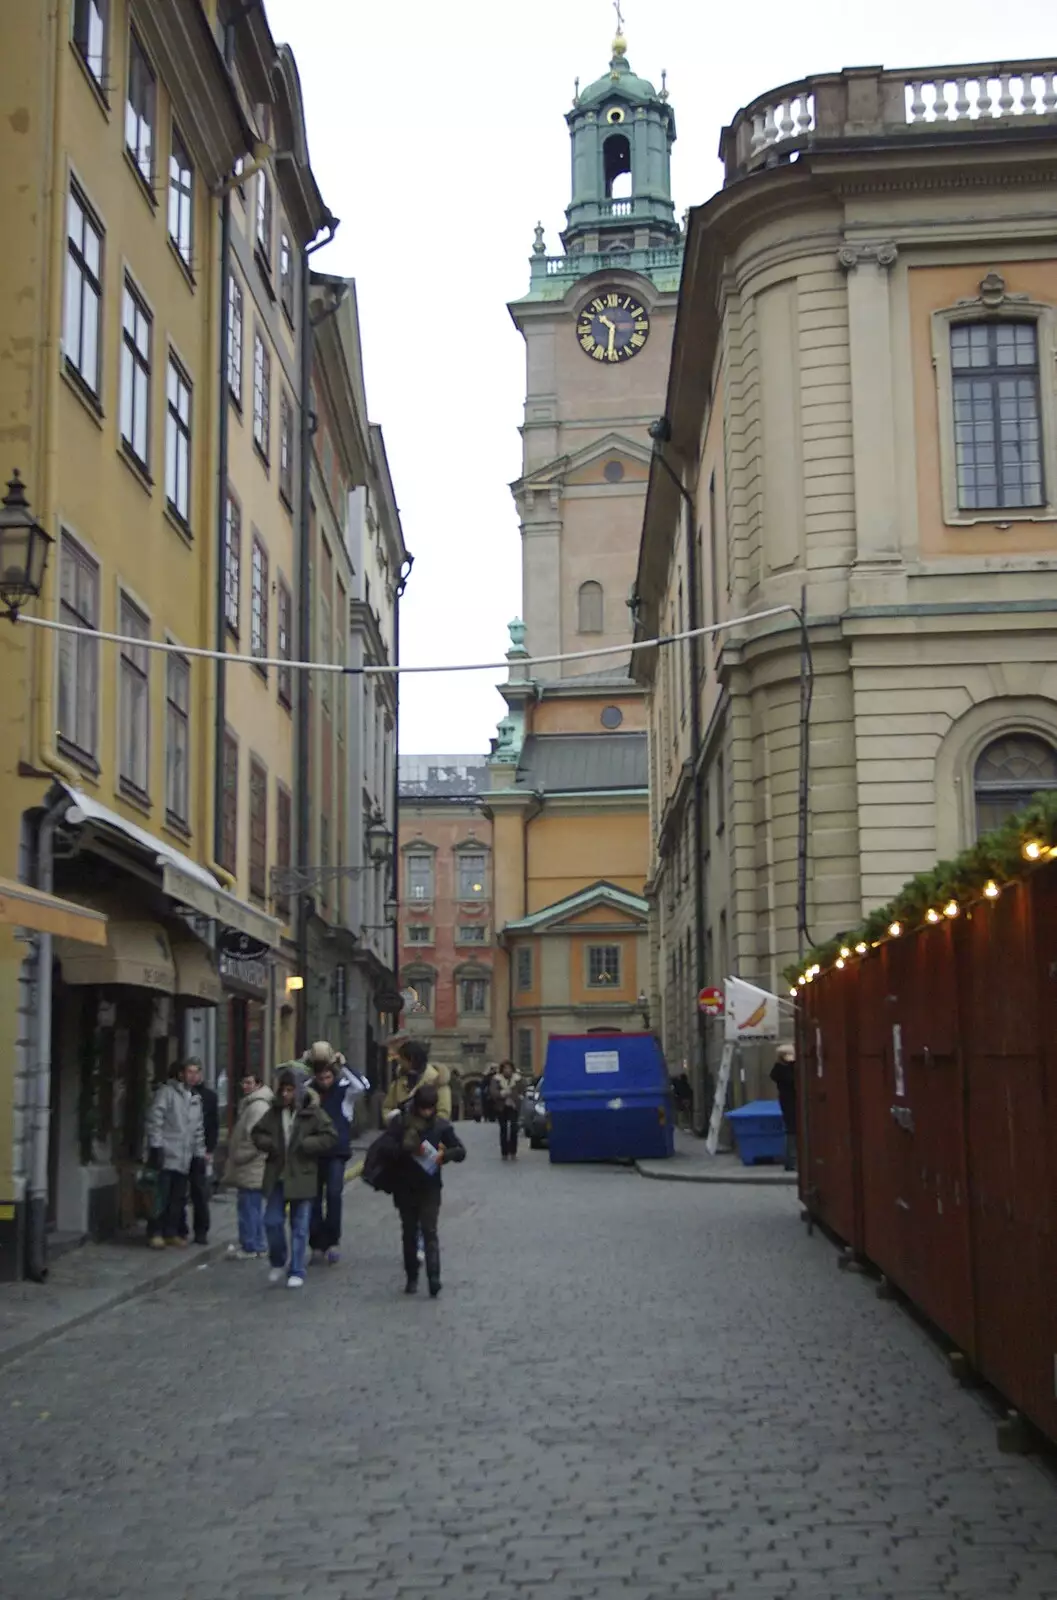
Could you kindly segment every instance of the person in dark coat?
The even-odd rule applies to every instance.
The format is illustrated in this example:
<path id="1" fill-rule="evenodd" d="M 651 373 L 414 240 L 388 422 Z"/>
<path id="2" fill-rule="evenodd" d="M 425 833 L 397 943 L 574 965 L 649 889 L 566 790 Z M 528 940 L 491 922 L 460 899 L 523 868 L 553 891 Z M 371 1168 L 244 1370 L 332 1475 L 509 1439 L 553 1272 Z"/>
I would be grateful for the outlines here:
<path id="1" fill-rule="evenodd" d="M 795 1049 L 791 1044 L 781 1044 L 777 1049 L 775 1063 L 769 1076 L 776 1087 L 784 1125 L 786 1140 L 786 1151 L 785 1168 L 791 1171 L 795 1169 L 797 1141 L 797 1103 Z"/>
<path id="2" fill-rule="evenodd" d="M 213 1160 L 219 1137 L 219 1103 L 216 1091 L 204 1083 L 202 1064 L 197 1057 L 189 1057 L 185 1064 L 187 1088 L 198 1098 L 201 1105 L 206 1155 L 196 1157 L 192 1163 L 189 1175 L 189 1195 L 192 1209 L 194 1242 L 198 1245 L 207 1245 L 210 1227 L 210 1194 Z M 187 1212 L 185 1204 L 180 1227 L 180 1237 L 188 1238 Z"/>
<path id="3" fill-rule="evenodd" d="M 317 1041 L 306 1055 L 313 1074 L 309 1084 L 336 1129 L 337 1141 L 328 1154 L 320 1159 L 317 1192 L 313 1208 L 310 1232 L 310 1246 L 313 1261 L 336 1264 L 340 1257 L 345 1169 L 350 1158 L 356 1102 L 370 1087 L 366 1079 L 354 1073 L 326 1041 Z"/>
<path id="4" fill-rule="evenodd" d="M 440 1119 L 437 1114 L 438 1091 L 434 1084 L 426 1084 L 415 1091 L 410 1108 L 403 1113 L 403 1134 L 400 1153 L 392 1168 L 392 1194 L 401 1219 L 403 1259 L 406 1277 L 405 1293 L 417 1293 L 419 1271 L 418 1240 L 420 1229 L 424 1242 L 425 1262 L 430 1295 L 435 1298 L 441 1291 L 438 1227 L 442 1188 L 442 1169 L 446 1164 L 465 1160 L 466 1150 L 450 1121 Z"/>
<path id="5" fill-rule="evenodd" d="M 337 1133 L 312 1087 L 305 1087 L 299 1104 L 296 1074 L 285 1069 L 278 1077 L 273 1104 L 253 1127 L 251 1136 L 255 1147 L 266 1156 L 263 1185 L 266 1198 L 265 1223 L 270 1262 L 269 1281 L 278 1285 L 285 1278 L 290 1289 L 301 1289 L 304 1283 L 311 1212 L 317 1191 L 319 1159 L 328 1155 L 337 1143 Z M 286 1215 L 289 1211 L 290 1243 L 288 1251 L 286 1236 Z"/>

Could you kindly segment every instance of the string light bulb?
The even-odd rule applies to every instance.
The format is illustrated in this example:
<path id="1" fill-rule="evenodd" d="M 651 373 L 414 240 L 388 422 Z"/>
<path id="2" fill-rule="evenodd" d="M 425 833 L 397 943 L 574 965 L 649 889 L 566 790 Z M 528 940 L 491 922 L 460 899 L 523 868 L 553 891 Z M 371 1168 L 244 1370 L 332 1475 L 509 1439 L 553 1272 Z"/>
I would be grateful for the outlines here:
<path id="1" fill-rule="evenodd" d="M 803 986 L 807 983 L 807 978 L 805 974 L 801 974 L 798 979 L 798 986 Z"/>
<path id="2" fill-rule="evenodd" d="M 997 899 L 1000 894 L 1000 889 L 996 882 L 992 879 L 985 884 L 983 892 L 985 897 L 992 900 Z"/>
<path id="3" fill-rule="evenodd" d="M 1041 857 L 1042 851 L 1042 845 L 1036 840 L 1029 840 L 1023 845 L 1022 853 L 1027 860 L 1037 860 Z"/>
<path id="4" fill-rule="evenodd" d="M 789 991 L 790 997 L 794 999 L 797 997 L 798 990 L 794 985 Z"/>
<path id="5" fill-rule="evenodd" d="M 931 924 L 937 924 L 940 920 L 940 913 L 930 906 L 926 913 L 926 921 Z"/>
<path id="6" fill-rule="evenodd" d="M 850 948 L 846 946 L 842 946 L 839 953 L 842 962 L 847 960 L 851 954 Z"/>
<path id="7" fill-rule="evenodd" d="M 949 918 L 955 918 L 959 913 L 961 908 L 956 900 L 952 898 L 944 907 L 944 915 Z"/>
<path id="8" fill-rule="evenodd" d="M 889 926 L 888 932 L 892 938 L 896 938 L 900 936 L 902 932 L 902 925 L 897 921 L 893 921 Z"/>
<path id="9" fill-rule="evenodd" d="M 842 957 L 838 957 L 835 963 L 836 969 L 843 969 L 845 966 L 845 961 Z"/>
<path id="10" fill-rule="evenodd" d="M 856 953 L 860 955 L 866 955 L 868 947 L 865 942 L 860 941 L 860 942 L 856 944 L 855 949 Z"/>

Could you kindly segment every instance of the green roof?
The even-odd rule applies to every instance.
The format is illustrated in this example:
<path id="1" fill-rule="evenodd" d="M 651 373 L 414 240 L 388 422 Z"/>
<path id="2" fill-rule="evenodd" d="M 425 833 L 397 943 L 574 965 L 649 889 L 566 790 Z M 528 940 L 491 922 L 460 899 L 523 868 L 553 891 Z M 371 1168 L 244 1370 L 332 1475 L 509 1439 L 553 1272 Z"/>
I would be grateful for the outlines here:
<path id="1" fill-rule="evenodd" d="M 609 72 L 582 90 L 577 101 L 577 106 L 592 105 L 613 94 L 633 102 L 649 103 L 657 101 L 659 97 L 653 84 L 633 73 L 628 65 L 625 55 L 618 52 L 611 59 Z"/>

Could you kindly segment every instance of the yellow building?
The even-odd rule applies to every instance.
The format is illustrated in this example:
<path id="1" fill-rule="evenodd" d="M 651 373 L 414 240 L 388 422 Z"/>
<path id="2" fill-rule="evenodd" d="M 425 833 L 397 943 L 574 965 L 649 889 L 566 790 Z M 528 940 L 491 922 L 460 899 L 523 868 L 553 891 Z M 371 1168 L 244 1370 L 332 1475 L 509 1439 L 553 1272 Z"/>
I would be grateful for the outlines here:
<path id="1" fill-rule="evenodd" d="M 209 1051 L 212 1009 L 223 998 L 215 952 L 246 942 L 266 956 L 279 942 L 279 926 L 251 887 L 245 854 L 226 877 L 215 846 L 213 732 L 217 719 L 213 667 L 179 651 L 212 644 L 216 636 L 218 437 L 221 301 L 218 271 L 224 183 L 238 161 L 251 166 L 260 136 L 225 65 L 222 32 L 213 0 L 64 0 L 55 6 L 19 5 L 6 16 L 0 74 L 5 112 L 0 184 L 9 232 L 0 261 L 0 431 L 7 469 L 19 468 L 39 523 L 54 539 L 42 597 L 28 611 L 79 633 L 1 624 L 0 876 L 21 879 L 108 913 L 105 946 L 0 927 L 0 1276 L 43 1271 L 46 1230 L 105 1232 L 131 1214 L 145 1100 L 152 1078 L 181 1050 Z M 246 490 L 248 506 L 276 545 L 276 567 L 289 560 L 293 535 Z M 235 697 L 229 706 L 273 741 L 253 702 Z M 92 637 L 99 631 L 120 634 L 122 645 Z M 174 647 L 164 652 L 146 649 L 138 639 Z"/>

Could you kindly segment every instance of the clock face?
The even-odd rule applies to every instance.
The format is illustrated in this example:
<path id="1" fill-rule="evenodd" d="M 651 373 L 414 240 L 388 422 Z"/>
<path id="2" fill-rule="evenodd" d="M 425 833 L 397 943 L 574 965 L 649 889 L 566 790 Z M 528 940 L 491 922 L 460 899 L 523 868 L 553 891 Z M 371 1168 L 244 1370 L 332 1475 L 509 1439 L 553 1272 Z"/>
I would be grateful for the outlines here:
<path id="1" fill-rule="evenodd" d="M 646 309 L 635 295 L 623 289 L 603 288 L 583 308 L 577 320 L 576 333 L 581 349 L 591 358 L 600 363 L 613 364 L 631 359 L 642 349 L 649 335 L 650 325 Z"/>

